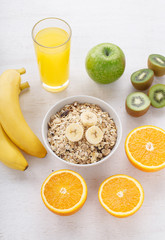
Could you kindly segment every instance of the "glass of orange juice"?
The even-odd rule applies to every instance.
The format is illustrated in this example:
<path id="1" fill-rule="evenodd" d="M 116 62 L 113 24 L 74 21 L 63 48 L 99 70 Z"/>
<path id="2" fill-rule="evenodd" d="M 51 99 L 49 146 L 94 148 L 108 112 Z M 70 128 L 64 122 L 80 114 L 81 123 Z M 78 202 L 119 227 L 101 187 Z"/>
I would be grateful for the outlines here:
<path id="1" fill-rule="evenodd" d="M 71 33 L 71 29 L 68 23 L 61 19 L 52 17 L 50 18 L 46 18 L 37 22 L 34 26 L 32 30 L 32 36 L 34 44 L 38 65 L 41 80 L 43 88 L 51 92 L 59 92 L 63 90 L 68 86 L 69 82 L 69 63 L 70 49 Z"/>

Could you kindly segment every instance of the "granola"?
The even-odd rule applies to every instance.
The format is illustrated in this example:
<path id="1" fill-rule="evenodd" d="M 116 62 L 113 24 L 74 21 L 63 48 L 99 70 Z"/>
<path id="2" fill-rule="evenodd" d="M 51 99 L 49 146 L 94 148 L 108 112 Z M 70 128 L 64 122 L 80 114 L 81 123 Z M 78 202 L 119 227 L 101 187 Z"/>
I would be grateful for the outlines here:
<path id="1" fill-rule="evenodd" d="M 105 157 L 105 156 L 109 155 L 116 143 L 117 137 L 117 129 L 114 121 L 109 115 L 109 113 L 103 111 L 98 105 L 87 103 L 82 103 L 74 102 L 74 103 L 66 105 L 58 112 L 53 115 L 50 119 L 48 123 L 48 131 L 47 138 L 48 136 L 48 141 L 53 152 L 59 157 L 69 162 L 76 164 L 91 164 L 99 161 Z M 82 125 L 81 118 L 81 114 L 86 111 L 89 111 L 93 113 L 97 116 L 97 121 L 96 125 L 102 130 L 103 136 L 102 141 L 95 145 L 89 143 L 86 138 L 84 134 L 81 140 L 77 142 L 70 142 L 66 136 L 66 128 L 72 123 L 77 123 Z M 88 127 L 83 126 L 85 133 Z"/>

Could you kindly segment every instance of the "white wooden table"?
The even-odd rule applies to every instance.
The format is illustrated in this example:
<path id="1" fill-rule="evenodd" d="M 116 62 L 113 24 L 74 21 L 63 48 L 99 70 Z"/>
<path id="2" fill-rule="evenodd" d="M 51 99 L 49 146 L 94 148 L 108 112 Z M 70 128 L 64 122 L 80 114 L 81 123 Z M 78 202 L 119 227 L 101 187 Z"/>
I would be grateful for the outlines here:
<path id="1" fill-rule="evenodd" d="M 128 161 L 124 151 L 124 142 L 127 135 L 133 128 L 146 124 L 152 124 L 165 129 L 165 109 L 158 109 L 150 108 L 147 114 L 138 119 L 128 116 L 125 111 L 124 104 L 126 96 L 134 90 L 130 82 L 130 76 L 132 72 L 147 66 L 148 55 L 152 53 L 159 53 L 165 55 L 165 23 L 164 18 L 165 0 L 124 0 L 102 0 L 86 0 L 80 1 L 72 0 L 50 0 L 46 1 L 42 0 L 35 1 L 31 0 L 0 0 L 0 7 L 0 60 L 0 74 L 6 69 L 25 67 L 27 72 L 21 79 L 28 80 L 31 86 L 30 90 L 21 95 L 20 99 L 22 110 L 27 121 L 36 134 L 41 138 L 41 124 L 44 116 L 50 107 L 59 100 L 71 95 L 85 94 L 101 98 L 113 106 L 117 111 L 122 121 L 123 135 L 121 143 L 117 151 L 109 161 L 97 167 L 88 169 L 70 168 L 82 174 L 88 184 L 88 198 L 83 208 L 77 214 L 67 217 L 57 216 L 46 209 L 40 197 L 40 190 L 42 182 L 52 171 L 69 167 L 55 159 L 48 154 L 45 159 L 39 159 L 26 155 L 30 167 L 24 172 L 13 171 L 0 163 L 0 240 L 48 240 L 52 239 L 61 240 L 98 240 L 102 239 L 125 240 L 161 240 L 165 239 L 165 169 L 155 173 L 146 173 L 136 169 Z M 56 94 L 49 93 L 41 88 L 31 35 L 31 29 L 38 20 L 50 16 L 55 16 L 65 19 L 71 26 L 73 31 L 71 52 L 70 85 L 66 91 Z M 120 173 L 127 174 L 134 177 L 140 181 L 144 188 L 145 198 L 142 208 L 133 216 L 123 219 L 116 218 L 108 214 L 100 205 L 97 196 L 99 185 L 106 177 Z M 126 56 L 126 70 L 122 77 L 116 82 L 105 86 L 94 83 L 88 76 L 84 66 L 86 54 L 91 47 L 101 42 L 111 42 L 121 46 Z M 165 83 L 165 77 L 155 78 L 154 83 Z"/>

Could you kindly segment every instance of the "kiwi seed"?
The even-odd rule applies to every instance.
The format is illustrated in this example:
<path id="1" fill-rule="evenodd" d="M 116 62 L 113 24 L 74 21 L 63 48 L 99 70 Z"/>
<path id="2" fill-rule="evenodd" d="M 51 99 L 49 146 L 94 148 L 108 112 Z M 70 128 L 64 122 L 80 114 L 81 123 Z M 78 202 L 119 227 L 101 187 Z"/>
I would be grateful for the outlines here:
<path id="1" fill-rule="evenodd" d="M 153 107 L 160 108 L 165 107 L 165 85 L 163 84 L 155 84 L 157 85 L 153 85 L 149 90 L 149 95 L 148 93 L 151 103 L 151 104 Z"/>
<path id="2" fill-rule="evenodd" d="M 161 55 L 157 54 L 151 54 L 150 56 L 149 54 L 148 61 L 148 67 L 154 71 L 155 76 L 161 76 L 165 75 L 165 57 Z"/>
<path id="3" fill-rule="evenodd" d="M 145 114 L 148 110 L 150 106 L 150 100 L 148 96 L 144 93 L 140 92 L 134 92 L 130 94 L 127 97 L 126 102 L 125 104 L 127 113 L 134 117 L 139 117 Z"/>
<path id="4" fill-rule="evenodd" d="M 154 72 L 150 69 L 141 69 L 135 72 L 131 75 L 131 81 L 133 86 L 138 90 L 144 90 L 148 89 L 151 85 L 153 81 L 154 77 Z"/>

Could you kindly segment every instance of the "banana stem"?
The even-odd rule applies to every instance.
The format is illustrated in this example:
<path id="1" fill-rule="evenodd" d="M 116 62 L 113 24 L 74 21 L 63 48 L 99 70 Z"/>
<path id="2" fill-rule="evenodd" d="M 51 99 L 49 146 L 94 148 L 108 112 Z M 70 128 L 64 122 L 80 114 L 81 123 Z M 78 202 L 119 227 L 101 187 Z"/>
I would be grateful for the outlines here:
<path id="1" fill-rule="evenodd" d="M 17 71 L 21 74 L 22 74 L 26 73 L 26 69 L 24 68 L 19 69 L 15 70 Z"/>
<path id="2" fill-rule="evenodd" d="M 21 91 L 25 89 L 30 87 L 29 83 L 27 81 L 25 82 L 20 84 L 20 89 Z"/>

